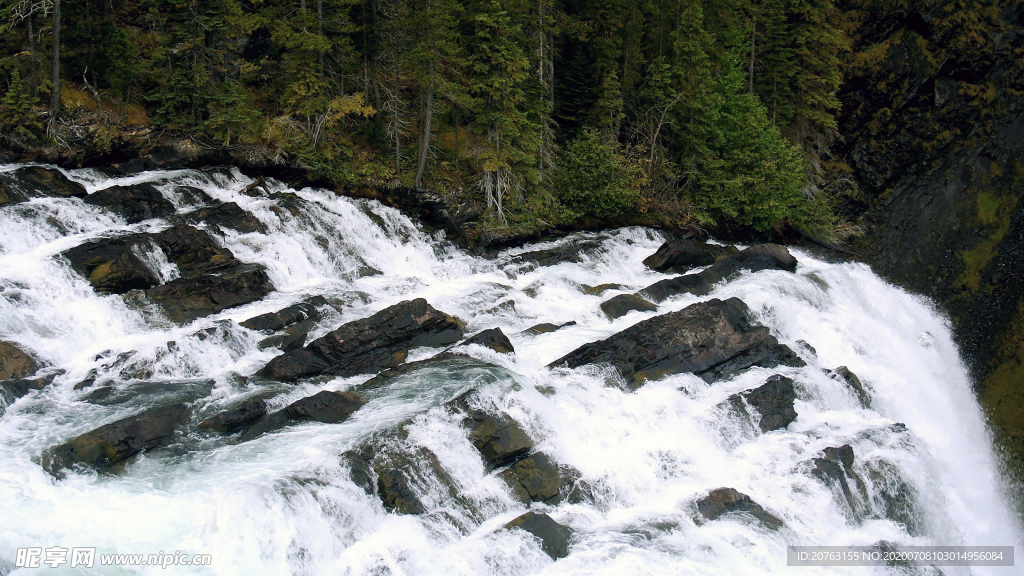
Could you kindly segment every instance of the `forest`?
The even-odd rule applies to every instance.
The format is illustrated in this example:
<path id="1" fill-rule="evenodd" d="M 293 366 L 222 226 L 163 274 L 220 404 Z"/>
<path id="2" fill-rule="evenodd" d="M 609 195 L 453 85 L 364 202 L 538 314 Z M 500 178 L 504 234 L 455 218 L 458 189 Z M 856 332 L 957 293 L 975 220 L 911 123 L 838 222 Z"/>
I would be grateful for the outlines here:
<path id="1" fill-rule="evenodd" d="M 845 231 L 829 207 L 846 175 L 830 153 L 838 138 L 839 91 L 859 11 L 853 5 L 840 10 L 831 0 L 608 0 L 76 0 L 4 0 L 0 125 L 5 150 L 76 141 L 102 151 L 116 148 L 125 131 L 143 126 L 187 135 L 200 146 L 227 150 L 256 164 L 297 166 L 342 188 L 397 186 L 431 190 L 480 202 L 492 226 L 531 229 L 644 216 L 673 228 L 698 227 L 755 231 L 788 228 L 827 239 Z"/>

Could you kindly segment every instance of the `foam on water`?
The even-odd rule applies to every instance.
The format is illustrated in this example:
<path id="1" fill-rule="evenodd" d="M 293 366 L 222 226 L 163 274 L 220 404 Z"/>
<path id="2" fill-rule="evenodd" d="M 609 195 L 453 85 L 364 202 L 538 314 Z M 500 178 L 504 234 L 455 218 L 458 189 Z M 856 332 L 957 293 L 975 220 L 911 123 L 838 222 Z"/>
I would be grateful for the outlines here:
<path id="1" fill-rule="evenodd" d="M 96 546 L 99 553 L 212 553 L 213 566 L 167 569 L 178 574 L 787 574 L 786 545 L 871 545 L 880 541 L 932 545 L 1019 545 L 1021 536 L 1006 499 L 987 430 L 946 321 L 924 300 L 885 283 L 862 264 L 830 264 L 800 250 L 797 274 L 767 271 L 732 279 L 706 297 L 682 296 L 663 302 L 656 313 L 633 312 L 611 321 L 598 308 L 602 301 L 666 277 L 640 264 L 664 240 L 659 233 L 637 227 L 515 249 L 492 260 L 470 256 L 377 202 L 341 198 L 320 189 L 293 190 L 271 181 L 272 197 L 244 195 L 250 179 L 236 172 L 162 171 L 115 179 L 87 170 L 68 172 L 91 193 L 109 186 L 152 182 L 182 212 L 196 207 L 195 189 L 216 201 L 235 202 L 265 224 L 267 234 L 208 230 L 241 261 L 263 263 L 278 290 L 263 300 L 175 327 L 132 297 L 100 296 L 58 254 L 97 236 L 164 229 L 170 223 L 155 220 L 132 226 L 77 199 L 38 199 L 0 209 L 0 339 L 18 342 L 66 374 L 8 407 L 0 422 L 0 574 L 10 571 L 19 546 Z M 239 382 L 235 374 L 252 374 L 277 353 L 257 348 L 261 336 L 236 322 L 295 303 L 316 293 L 340 304 L 340 312 L 325 315 L 311 337 L 415 296 L 466 321 L 468 332 L 500 326 L 517 348 L 513 357 L 470 345 L 470 358 L 429 364 L 368 393 L 370 402 L 343 424 L 294 426 L 240 445 L 204 436 L 185 437 L 176 445 L 139 456 L 117 476 L 79 471 L 58 482 L 39 467 L 39 454 L 48 447 L 136 412 L 156 395 L 107 406 L 84 403 L 73 386 L 89 376 L 124 391 L 141 379 L 170 382 L 158 394 L 184 394 L 197 386 L 214 386 L 211 394 L 195 403 L 196 420 L 244 397 L 267 392 Z M 740 297 L 781 342 L 803 352 L 806 368 L 754 369 L 714 385 L 688 374 L 665 377 L 628 393 L 606 367 L 548 370 L 546 364 L 585 343 L 602 339 L 656 314 L 683 308 L 702 299 Z M 554 563 L 527 533 L 500 529 L 526 509 L 485 465 L 456 419 L 440 405 L 470 386 L 479 388 L 481 400 L 512 415 L 551 458 L 575 470 L 590 496 L 579 503 L 534 506 L 575 530 L 571 556 Z M 343 452 L 406 421 L 409 445 L 429 449 L 460 495 L 450 499 L 437 478 L 423 477 L 417 489 L 429 512 L 415 517 L 391 514 L 350 480 Z M 729 396 L 757 386 L 777 372 L 797 381 L 797 418 L 787 429 L 764 434 L 727 407 Z M 698 525 L 693 520 L 694 499 L 725 485 L 742 491 L 786 523 L 774 533 L 738 516 Z M 825 447 L 851 444 L 864 488 L 852 512 L 835 492 L 810 475 L 810 463 Z M 345 390 L 366 380 L 366 376 L 280 386 L 269 402 L 273 410 L 322 389 Z M 596 240 L 578 262 L 539 267 L 513 258 L 524 251 L 571 245 Z M 860 377 L 871 392 L 871 409 L 823 371 L 844 364 Z M 178 273 L 155 246 L 143 256 L 166 281 Z M 578 323 L 547 335 L 522 333 L 537 322 L 560 323 Z M 889 573 L 883 568 L 818 568 L 816 574 Z M 946 574 L 1011 574 L 1013 569 L 943 568 Z M 582 285 L 622 284 L 600 296 L 583 294 Z M 409 360 L 429 358 L 436 350 L 415 350 Z M 97 567 L 93 573 L 123 573 L 121 568 Z"/>

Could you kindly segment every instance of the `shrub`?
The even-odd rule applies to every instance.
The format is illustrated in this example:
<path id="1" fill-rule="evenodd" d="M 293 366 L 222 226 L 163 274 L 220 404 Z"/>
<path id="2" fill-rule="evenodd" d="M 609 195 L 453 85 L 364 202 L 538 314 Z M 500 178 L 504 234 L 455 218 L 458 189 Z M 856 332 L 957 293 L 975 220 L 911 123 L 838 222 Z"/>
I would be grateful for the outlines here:
<path id="1" fill-rule="evenodd" d="M 558 163 L 554 183 L 555 196 L 574 217 L 589 216 L 605 219 L 619 216 L 632 210 L 634 201 L 643 183 L 643 173 L 638 164 L 625 157 L 617 144 L 609 142 L 596 132 L 587 130 L 568 143 Z"/>

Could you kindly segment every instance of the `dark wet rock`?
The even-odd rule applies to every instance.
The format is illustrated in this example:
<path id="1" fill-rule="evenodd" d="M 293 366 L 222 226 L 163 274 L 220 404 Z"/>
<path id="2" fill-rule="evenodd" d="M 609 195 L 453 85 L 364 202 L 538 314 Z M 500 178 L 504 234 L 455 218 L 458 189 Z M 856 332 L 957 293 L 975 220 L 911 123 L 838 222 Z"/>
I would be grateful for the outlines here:
<path id="1" fill-rule="evenodd" d="M 497 352 L 502 353 L 510 354 L 515 352 L 513 345 L 501 330 L 500 328 L 491 328 L 479 332 L 457 344 L 459 346 L 475 344 L 489 348 Z"/>
<path id="2" fill-rule="evenodd" d="M 765 510 L 748 496 L 732 488 L 719 488 L 711 491 L 707 496 L 696 500 L 696 507 L 699 515 L 695 520 L 699 525 L 707 521 L 714 521 L 728 514 L 741 513 L 749 515 L 757 520 L 768 529 L 776 530 L 784 525 L 783 521 Z"/>
<path id="3" fill-rule="evenodd" d="M 297 333 L 289 333 L 274 335 L 261 340 L 258 344 L 258 349 L 263 350 L 270 348 L 276 348 L 285 353 L 301 349 L 307 338 L 307 332 L 299 332 Z"/>
<path id="4" fill-rule="evenodd" d="M 677 294 L 689 293 L 700 296 L 710 293 L 714 286 L 724 280 L 742 272 L 755 272 L 765 270 L 795 270 L 796 262 L 785 247 L 772 244 L 763 244 L 748 248 L 720 261 L 699 273 L 680 276 L 660 281 L 641 290 L 637 294 L 645 296 L 657 303 Z"/>
<path id="5" fill-rule="evenodd" d="M 259 176 L 255 181 L 247 185 L 241 192 L 243 194 L 252 197 L 265 197 L 271 195 L 271 191 L 269 186 L 263 176 Z"/>
<path id="6" fill-rule="evenodd" d="M 302 349 L 286 353 L 274 359 L 258 372 L 265 378 L 287 381 L 322 374 L 348 376 L 377 371 L 403 363 L 409 349 L 422 346 L 443 346 L 458 341 L 463 335 L 463 325 L 459 320 L 433 308 L 423 299 L 402 302 L 381 311 L 368 318 L 350 322 L 314 341 Z"/>
<path id="7" fill-rule="evenodd" d="M 811 475 L 831 487 L 838 487 L 848 507 L 852 510 L 857 510 L 857 503 L 850 485 L 851 480 L 862 495 L 866 491 L 862 481 L 855 473 L 853 468 L 855 457 L 853 448 L 849 444 L 841 446 L 825 448 L 821 457 L 817 457 L 812 460 Z"/>
<path id="8" fill-rule="evenodd" d="M 866 480 L 872 485 L 871 494 L 872 506 L 877 514 L 905 527 L 906 531 L 912 536 L 924 535 L 924 526 L 918 493 L 913 484 L 904 474 L 898 466 L 884 459 L 865 462 Z M 906 431 L 905 430 L 894 430 L 895 432 Z"/>
<path id="9" fill-rule="evenodd" d="M 559 325 L 548 323 L 541 323 L 533 326 L 523 331 L 522 334 L 537 335 L 553 332 L 565 327 L 576 325 L 576 321 L 570 321 Z"/>
<path id="10" fill-rule="evenodd" d="M 4 341 L 0 341 L 0 380 L 21 379 L 28 377 L 38 371 L 42 366 L 41 362 L 28 353 L 19 345 L 12 342 Z"/>
<path id="11" fill-rule="evenodd" d="M 186 417 L 189 408 L 184 403 L 150 409 L 106 425 L 80 435 L 66 443 L 47 450 L 42 456 L 42 465 L 49 473 L 61 478 L 64 470 L 78 464 L 89 466 L 102 471 L 122 463 L 137 454 L 169 444 L 173 440 L 175 429 Z"/>
<path id="12" fill-rule="evenodd" d="M 643 264 L 657 272 L 683 274 L 692 268 L 710 265 L 738 253 L 737 249 L 732 246 L 719 246 L 691 240 L 669 240 L 662 244 L 655 253 L 645 259 Z"/>
<path id="13" fill-rule="evenodd" d="M 591 295 L 599 295 L 609 290 L 617 290 L 625 288 L 621 284 L 611 283 L 605 283 L 595 286 L 591 286 L 584 284 L 580 285 L 583 289 L 584 294 Z"/>
<path id="14" fill-rule="evenodd" d="M 32 377 L 6 380 L 0 382 L 0 404 L 5 404 L 9 405 L 13 401 L 26 395 L 33 390 L 42 390 L 51 384 L 57 377 L 65 372 L 62 370 L 54 370 L 42 375 L 38 374 Z M 0 409 L 0 414 L 2 414 L 2 409 Z"/>
<path id="15" fill-rule="evenodd" d="M 511 464 L 524 457 L 533 447 L 533 442 L 517 422 L 506 414 L 491 414 L 474 407 L 475 390 L 469 390 L 446 404 L 449 408 L 461 411 L 464 415 L 462 422 L 463 426 L 468 429 L 470 441 L 479 451 L 491 469 Z"/>
<path id="16" fill-rule="evenodd" d="M 600 249 L 601 242 L 594 240 L 586 240 L 572 244 L 549 249 L 526 252 L 513 257 L 513 262 L 531 262 L 541 266 L 550 266 L 564 262 L 577 263 L 582 262 L 584 252 Z"/>
<path id="17" fill-rule="evenodd" d="M 714 299 L 692 305 L 682 310 L 661 315 L 643 321 L 604 340 L 584 345 L 550 364 L 551 368 L 564 366 L 573 368 L 592 363 L 607 363 L 614 367 L 633 389 L 647 380 L 670 374 L 690 372 L 700 375 L 712 372 L 738 357 L 745 358 L 739 365 L 749 367 L 771 361 L 773 356 L 761 351 L 767 347 L 779 346 L 767 327 L 756 325 L 745 304 L 736 297 L 725 301 Z"/>
<path id="18" fill-rule="evenodd" d="M 871 408 L 871 398 L 870 394 L 860 379 L 851 371 L 845 366 L 841 366 L 833 370 L 826 371 L 832 379 L 839 381 L 849 387 L 864 408 Z"/>
<path id="19" fill-rule="evenodd" d="M 340 458 L 342 465 L 349 469 L 350 478 L 355 485 L 363 489 L 368 495 L 372 496 L 376 495 L 376 475 L 371 465 L 374 455 L 369 446 L 364 446 L 358 449 L 348 450 L 343 453 Z"/>
<path id="20" fill-rule="evenodd" d="M 794 351 L 782 344 L 773 336 L 769 335 L 761 345 L 737 355 L 729 360 L 699 375 L 707 382 L 711 382 L 726 379 L 747 369 L 753 367 L 774 368 L 779 366 L 800 367 L 807 365 Z"/>
<path id="21" fill-rule="evenodd" d="M 177 225 L 153 235 L 153 239 L 166 255 L 168 261 L 176 265 L 182 277 L 196 277 L 236 266 L 240 263 L 228 249 L 220 247 L 208 234 L 188 225 Z"/>
<path id="22" fill-rule="evenodd" d="M 130 186 L 113 186 L 93 193 L 84 198 L 85 203 L 104 208 L 121 216 L 129 224 L 155 218 L 165 218 L 175 213 L 175 206 L 165 198 L 153 184 L 144 183 Z"/>
<path id="23" fill-rule="evenodd" d="M 637 311 L 648 312 L 657 310 L 657 306 L 637 296 L 628 294 L 620 294 L 600 304 L 600 307 L 610 319 L 616 319 L 627 314 L 629 311 Z"/>
<path id="24" fill-rule="evenodd" d="M 249 329 L 263 331 L 275 331 L 280 330 L 288 326 L 308 320 L 316 320 L 320 318 L 320 308 L 330 305 L 323 296 L 314 296 L 275 312 L 266 313 L 246 320 L 240 323 L 241 326 Z"/>
<path id="25" fill-rule="evenodd" d="M 222 202 L 209 206 L 203 206 L 180 216 L 179 221 L 195 226 L 203 224 L 223 230 L 228 229 L 243 233 L 265 233 L 266 229 L 262 222 L 251 213 L 243 209 L 235 202 L 226 203 Z"/>
<path id="26" fill-rule="evenodd" d="M 530 511 L 516 518 L 505 525 L 507 529 L 521 529 L 531 534 L 539 540 L 541 547 L 552 559 L 556 560 L 568 556 L 573 532 L 567 527 L 557 523 L 546 514 Z"/>
<path id="27" fill-rule="evenodd" d="M 796 397 L 793 379 L 780 375 L 773 375 L 760 387 L 740 393 L 745 402 L 760 414 L 759 425 L 762 433 L 785 428 L 798 417 L 793 405 Z"/>
<path id="28" fill-rule="evenodd" d="M 801 351 L 802 351 L 809 355 L 810 357 L 815 358 L 817 357 L 817 353 L 816 349 L 807 342 L 801 339 L 796 341 L 796 343 Z"/>
<path id="29" fill-rule="evenodd" d="M 245 264 L 224 271 L 218 275 L 206 275 L 193 278 L 181 278 L 146 291 L 146 296 L 160 307 L 170 320 L 179 323 L 183 323 L 236 306 L 259 300 L 274 290 L 273 286 L 263 266 L 256 264 Z"/>
<path id="30" fill-rule="evenodd" d="M 80 184 L 69 179 L 58 170 L 35 166 L 21 167 L 12 172 L 0 174 L 0 207 L 39 197 L 67 197 L 84 198 L 87 194 L 85 187 Z"/>
<path id="31" fill-rule="evenodd" d="M 367 399 L 359 393 L 349 392 L 322 391 L 316 394 L 296 401 L 279 411 L 267 415 L 258 420 L 242 434 L 239 441 L 247 441 L 266 433 L 271 432 L 292 424 L 310 421 L 332 424 L 343 422 L 366 403 Z"/>
<path id="32" fill-rule="evenodd" d="M 155 247 L 140 234 L 124 237 L 91 241 L 65 251 L 61 255 L 68 260 L 74 270 L 87 279 L 98 294 L 122 294 L 131 290 L 140 289 L 144 290 L 159 284 L 160 280 L 156 273 L 140 258 L 139 254 L 148 252 Z"/>
<path id="33" fill-rule="evenodd" d="M 250 398 L 243 401 L 238 405 L 204 420 L 199 424 L 199 428 L 222 434 L 232 434 L 250 426 L 268 414 L 267 402 L 261 398 Z"/>
<path id="34" fill-rule="evenodd" d="M 83 401 L 106 406 L 125 404 L 133 404 L 142 406 L 165 405 L 180 402 L 191 402 L 209 395 L 212 391 L 215 384 L 213 380 L 204 379 L 194 380 L 159 380 L 135 382 L 117 385 L 108 385 L 96 387 L 79 399 Z"/>
<path id="35" fill-rule="evenodd" d="M 501 473 L 500 477 L 509 484 L 515 496 L 525 504 L 532 502 L 545 502 L 551 504 L 557 503 L 560 499 L 559 467 L 549 456 L 543 453 L 535 453 L 517 462 Z"/>

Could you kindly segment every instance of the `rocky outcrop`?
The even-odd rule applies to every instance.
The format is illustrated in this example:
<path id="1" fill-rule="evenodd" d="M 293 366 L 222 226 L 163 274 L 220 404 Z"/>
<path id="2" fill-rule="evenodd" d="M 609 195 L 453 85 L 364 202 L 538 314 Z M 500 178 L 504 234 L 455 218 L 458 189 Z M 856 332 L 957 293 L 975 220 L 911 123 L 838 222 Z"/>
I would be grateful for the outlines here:
<path id="1" fill-rule="evenodd" d="M 656 271 L 665 273 L 684 274 L 692 268 L 710 265 L 737 253 L 739 251 L 733 246 L 721 246 L 690 240 L 669 240 L 662 244 L 655 253 L 644 260 L 642 264 Z"/>
<path id="2" fill-rule="evenodd" d="M 277 311 L 256 316 L 240 322 L 241 326 L 252 330 L 265 331 L 278 331 L 295 324 L 310 320 L 314 321 L 320 319 L 320 308 L 330 305 L 324 297 L 317 295 Z"/>
<path id="3" fill-rule="evenodd" d="M 232 434 L 250 427 L 269 413 L 265 399 L 259 398 L 249 398 L 232 408 L 204 420 L 199 424 L 199 428 L 222 434 Z"/>
<path id="4" fill-rule="evenodd" d="M 145 291 L 147 298 L 156 303 L 168 318 L 177 323 L 186 323 L 201 317 L 216 313 L 226 309 L 259 300 L 275 289 L 263 266 L 256 264 L 245 264 L 228 269 L 217 275 L 210 274 L 192 278 L 181 278 Z"/>
<path id="5" fill-rule="evenodd" d="M 857 376 L 845 366 L 841 366 L 833 370 L 826 370 L 826 373 L 833 379 L 846 385 L 857 398 L 864 408 L 871 408 L 871 397 L 868 390 Z"/>
<path id="6" fill-rule="evenodd" d="M 19 379 L 25 378 L 33 374 L 42 367 L 41 362 L 28 353 L 19 345 L 12 342 L 4 341 L 0 341 L 0 380 Z"/>
<path id="7" fill-rule="evenodd" d="M 209 206 L 203 206 L 179 216 L 176 220 L 194 226 L 204 224 L 222 230 L 232 230 L 242 233 L 265 233 L 266 229 L 263 223 L 251 213 L 243 209 L 235 202 L 226 203 L 222 202 Z"/>
<path id="8" fill-rule="evenodd" d="M 176 265 L 182 278 L 190 278 L 227 269 L 241 264 L 228 249 L 220 247 L 208 234 L 188 225 L 177 225 L 151 236 L 154 242 L 163 251 L 169 262 Z"/>
<path id="9" fill-rule="evenodd" d="M 736 400 L 742 398 L 745 404 L 755 409 L 759 415 L 758 424 L 762 432 L 767 432 L 785 428 L 796 419 L 797 413 L 794 408 L 794 402 L 796 397 L 793 379 L 780 375 L 773 375 L 760 387 L 743 392 L 737 396 Z M 736 403 L 742 406 L 741 402 Z"/>
<path id="10" fill-rule="evenodd" d="M 447 407 L 463 414 L 462 425 L 469 430 L 469 439 L 481 454 L 486 464 L 492 469 L 511 464 L 523 458 L 533 447 L 534 443 L 518 423 L 506 414 L 492 414 L 475 407 L 475 390 L 471 390 L 448 402 Z"/>
<path id="11" fill-rule="evenodd" d="M 542 550 L 555 560 L 568 556 L 572 538 L 572 531 L 567 527 L 557 523 L 546 514 L 530 511 L 505 524 L 506 529 L 521 529 L 531 534 L 538 539 Z"/>
<path id="12" fill-rule="evenodd" d="M 489 348 L 500 353 L 511 354 L 515 352 L 514 348 L 510 341 L 500 328 L 491 328 L 479 332 L 457 344 L 459 346 L 474 344 Z"/>
<path id="13" fill-rule="evenodd" d="M 44 374 L 38 374 L 32 377 L 11 379 L 9 380 L 0 381 L 0 414 L 4 412 L 3 405 L 8 405 L 19 398 L 23 397 L 33 390 L 42 390 L 51 384 L 60 375 L 65 372 L 62 370 L 54 370 Z"/>
<path id="14" fill-rule="evenodd" d="M 720 261 L 699 273 L 685 275 L 659 281 L 639 291 L 638 295 L 645 296 L 658 303 L 672 296 L 685 293 L 701 296 L 710 293 L 717 283 L 742 272 L 756 272 L 764 270 L 783 270 L 791 272 L 795 270 L 797 262 L 785 247 L 773 244 L 763 244 L 750 247 Z"/>
<path id="15" fill-rule="evenodd" d="M 696 500 L 696 515 L 694 519 L 698 524 L 716 520 L 730 514 L 745 514 L 751 516 L 764 526 L 772 530 L 780 529 L 785 524 L 782 520 L 768 512 L 748 496 L 732 488 L 719 488 L 711 491 L 708 495 Z"/>
<path id="16" fill-rule="evenodd" d="M 87 194 L 85 187 L 78 183 L 70 180 L 59 170 L 45 168 L 40 166 L 28 166 L 20 168 L 8 173 L 0 173 L 0 207 L 39 197 L 84 198 Z"/>
<path id="17" fill-rule="evenodd" d="M 649 312 L 658 310 L 657 306 L 635 295 L 621 294 L 601 303 L 600 307 L 605 314 L 611 319 L 616 319 L 625 315 L 629 312 L 634 311 Z"/>
<path id="18" fill-rule="evenodd" d="M 856 474 L 853 469 L 855 457 L 853 448 L 849 444 L 837 447 L 829 447 L 824 449 L 821 457 L 814 458 L 811 463 L 811 475 L 830 487 L 838 488 L 850 510 L 854 511 L 858 510 L 858 502 L 850 485 L 852 481 L 860 496 L 864 496 L 866 491 L 863 482 Z"/>
<path id="19" fill-rule="evenodd" d="M 367 399 L 359 393 L 349 392 L 322 391 L 314 395 L 297 400 L 283 409 L 266 415 L 258 419 L 242 433 L 239 441 L 246 441 L 293 424 L 311 421 L 331 424 L 343 422 L 366 403 Z M 223 415 L 225 420 L 229 419 L 238 420 L 243 414 L 236 412 L 231 416 Z M 253 404 L 249 409 L 252 413 L 258 412 L 258 405 Z"/>
<path id="20" fill-rule="evenodd" d="M 140 413 L 103 426 L 78 436 L 66 443 L 52 448 L 43 454 L 42 465 L 49 473 L 62 478 L 63 471 L 77 464 L 84 465 L 100 470 L 107 470 L 125 462 L 136 454 L 166 445 L 173 440 L 175 430 L 189 412 L 186 404 L 176 404 L 146 410 Z"/>
<path id="21" fill-rule="evenodd" d="M 593 363 L 607 363 L 614 367 L 632 388 L 641 386 L 646 380 L 677 373 L 711 374 L 722 377 L 753 366 L 771 367 L 779 357 L 771 352 L 780 345 L 769 333 L 769 329 L 754 322 L 745 304 L 737 298 L 724 301 L 715 299 L 692 305 L 682 310 L 661 315 L 641 322 L 604 340 L 584 345 L 550 364 L 553 368 L 563 366 L 572 368 Z M 798 359 L 790 350 L 789 355 Z"/>
<path id="22" fill-rule="evenodd" d="M 516 462 L 499 475 L 510 487 L 514 495 L 522 502 L 527 505 L 533 502 L 543 502 L 554 505 L 560 501 L 560 477 L 558 465 L 547 455 L 543 453 L 535 453 Z"/>
<path id="23" fill-rule="evenodd" d="M 463 336 L 463 326 L 459 320 L 433 308 L 423 298 L 393 305 L 367 318 L 348 323 L 318 339 L 301 349 L 286 353 L 274 359 L 259 371 L 259 375 L 267 378 L 286 381 L 322 374 L 347 376 L 378 371 L 404 362 L 408 349 L 423 346 L 441 346 L 454 343 Z"/>
<path id="24" fill-rule="evenodd" d="M 539 266 L 552 266 L 563 262 L 578 263 L 582 261 L 585 253 L 589 251 L 593 251 L 601 248 L 601 242 L 594 240 L 584 240 L 554 248 L 521 253 L 512 258 L 513 262 L 526 263 L 533 263 Z"/>
<path id="25" fill-rule="evenodd" d="M 103 208 L 121 216 L 129 224 L 135 223 L 154 218 L 165 218 L 175 213 L 175 206 L 165 198 L 157 188 L 151 184 L 144 183 L 131 186 L 114 186 L 92 193 L 83 199 L 86 203 Z"/>

